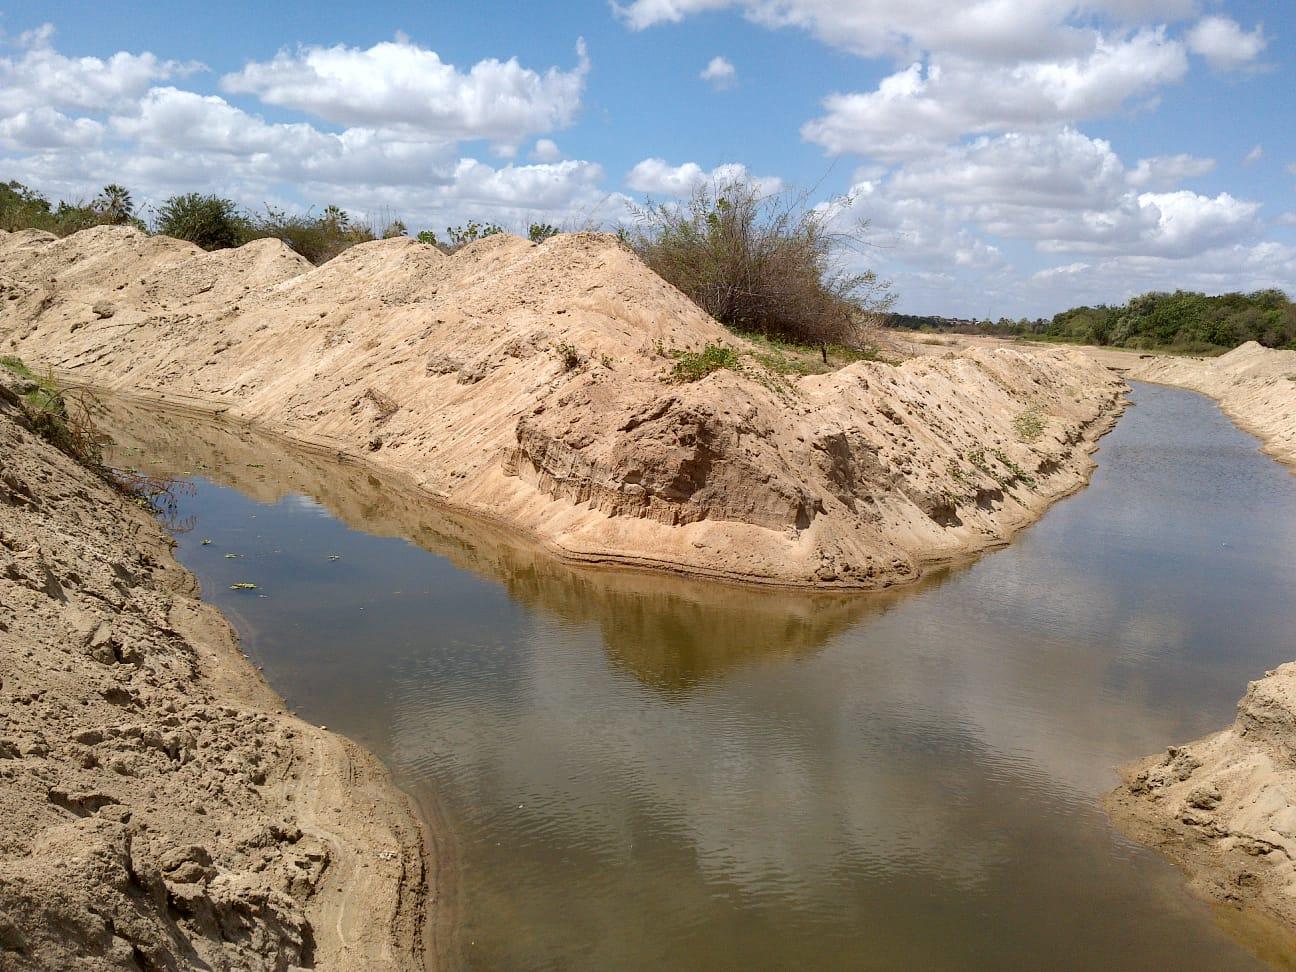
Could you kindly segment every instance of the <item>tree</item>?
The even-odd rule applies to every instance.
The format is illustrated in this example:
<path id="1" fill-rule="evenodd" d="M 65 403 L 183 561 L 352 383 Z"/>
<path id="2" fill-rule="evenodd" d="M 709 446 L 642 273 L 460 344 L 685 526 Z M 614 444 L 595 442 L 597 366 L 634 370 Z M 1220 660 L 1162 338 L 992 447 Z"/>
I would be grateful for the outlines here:
<path id="1" fill-rule="evenodd" d="M 119 184 L 111 183 L 103 188 L 92 204 L 108 223 L 115 225 L 124 225 L 131 222 L 134 215 L 134 203 L 128 190 Z"/>
<path id="2" fill-rule="evenodd" d="M 238 246 L 242 240 L 241 230 L 243 222 L 236 205 L 233 201 L 213 195 L 187 193 L 171 197 L 164 202 L 158 212 L 157 229 L 159 233 L 192 242 L 207 250 L 213 250 Z"/>

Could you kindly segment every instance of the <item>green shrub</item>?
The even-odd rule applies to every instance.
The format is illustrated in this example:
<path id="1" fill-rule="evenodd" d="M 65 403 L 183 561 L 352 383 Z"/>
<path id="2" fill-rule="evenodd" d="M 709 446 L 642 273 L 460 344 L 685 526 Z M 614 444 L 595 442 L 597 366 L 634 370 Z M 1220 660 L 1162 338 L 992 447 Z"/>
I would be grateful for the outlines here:
<path id="1" fill-rule="evenodd" d="M 277 238 L 314 265 L 319 265 L 358 243 L 371 241 L 376 237 L 368 226 L 353 222 L 346 212 L 335 206 L 329 206 L 318 216 L 293 214 L 267 206 L 264 214 L 247 217 L 244 221 L 241 237 L 242 242 L 263 238 Z"/>
<path id="2" fill-rule="evenodd" d="M 431 230 L 420 232 L 417 237 L 418 241 L 436 246 L 449 255 L 471 243 L 490 236 L 505 232 L 503 228 L 493 223 L 479 223 L 475 220 L 470 220 L 465 224 L 447 227 L 444 240 Z"/>
<path id="3" fill-rule="evenodd" d="M 539 244 L 551 238 L 559 233 L 557 227 L 547 223 L 531 223 L 528 229 L 528 238 L 531 242 Z"/>
<path id="4" fill-rule="evenodd" d="M 18 379 L 16 390 L 26 423 L 31 430 L 68 455 L 109 479 L 99 441 L 90 418 L 91 396 L 84 390 L 62 388 L 51 374 L 44 376 L 36 375 L 19 357 L 3 356 L 0 360 L 0 367 Z"/>
<path id="5" fill-rule="evenodd" d="M 553 345 L 553 349 L 563 366 L 563 371 L 572 371 L 582 363 L 582 357 L 576 347 L 565 341 L 559 341 Z"/>
<path id="6" fill-rule="evenodd" d="M 11 232 L 26 229 L 37 229 L 63 236 L 97 225 L 134 225 L 143 230 L 143 224 L 135 215 L 134 206 L 129 193 L 124 187 L 114 184 L 107 185 L 91 203 L 62 201 L 55 206 L 43 195 L 15 181 L 0 185 L 0 228 Z"/>
<path id="7" fill-rule="evenodd" d="M 676 360 L 671 370 L 671 378 L 676 381 L 683 382 L 697 381 L 713 372 L 724 369 L 741 371 L 741 362 L 739 353 L 729 346 L 717 344 L 708 344 L 699 352 L 685 351 L 672 353 Z"/>
<path id="8" fill-rule="evenodd" d="M 865 345 L 878 317 L 894 301 L 889 285 L 871 271 L 849 272 L 844 265 L 849 254 L 863 246 L 863 224 L 850 233 L 834 229 L 844 199 L 825 206 L 808 206 L 805 197 L 784 193 L 766 195 L 750 182 L 735 181 L 699 187 L 687 204 L 651 204 L 634 210 L 639 227 L 623 236 L 645 263 L 717 320 L 730 327 L 805 344 L 857 347 Z"/>
<path id="9" fill-rule="evenodd" d="M 213 250 L 238 246 L 247 239 L 247 221 L 242 217 L 233 201 L 213 195 L 187 193 L 168 198 L 158 211 L 156 230 L 162 234 L 194 243 L 206 250 Z"/>

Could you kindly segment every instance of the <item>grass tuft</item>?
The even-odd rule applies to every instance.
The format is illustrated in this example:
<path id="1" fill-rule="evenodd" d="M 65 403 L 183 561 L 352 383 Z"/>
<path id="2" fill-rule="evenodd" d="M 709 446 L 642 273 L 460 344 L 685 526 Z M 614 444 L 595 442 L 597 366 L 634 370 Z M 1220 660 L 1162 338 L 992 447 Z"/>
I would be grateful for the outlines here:
<path id="1" fill-rule="evenodd" d="M 716 371 L 723 370 L 741 371 L 742 367 L 739 353 L 731 347 L 718 344 L 708 344 L 700 352 L 686 351 L 672 352 L 676 360 L 671 370 L 671 379 L 678 382 L 691 382 L 699 380 Z"/>

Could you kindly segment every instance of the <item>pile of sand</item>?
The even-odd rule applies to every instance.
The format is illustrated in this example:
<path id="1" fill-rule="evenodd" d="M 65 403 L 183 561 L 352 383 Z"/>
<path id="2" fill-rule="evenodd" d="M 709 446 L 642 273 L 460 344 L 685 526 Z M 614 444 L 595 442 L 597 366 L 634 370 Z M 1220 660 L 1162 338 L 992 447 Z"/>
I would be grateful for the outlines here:
<path id="1" fill-rule="evenodd" d="M 1204 393 L 1218 400 L 1226 413 L 1239 425 L 1265 442 L 1266 450 L 1282 461 L 1296 465 L 1296 351 L 1283 351 L 1266 348 L 1255 342 L 1249 342 L 1217 358 L 1192 358 L 1165 356 L 1143 359 L 1128 372 L 1131 378 L 1184 387 Z"/>
<path id="2" fill-rule="evenodd" d="M 428 897 L 425 840 L 416 817 L 375 760 L 347 741 L 290 716 L 243 657 L 224 618 L 198 599 L 194 580 L 171 560 L 167 538 L 150 514 L 23 427 L 15 393 L 0 379 L 0 821 L 0 969 L 285 969 L 298 966 L 341 969 L 422 969 Z"/>
<path id="3" fill-rule="evenodd" d="M 1123 770 L 1124 784 L 1107 797 L 1107 809 L 1121 828 L 1140 841 L 1154 847 L 1185 868 L 1195 890 L 1211 899 L 1247 907 L 1250 912 L 1272 918 L 1288 929 L 1296 928 L 1296 768 L 1292 758 L 1296 740 L 1296 663 L 1289 663 L 1251 684 L 1239 705 L 1236 722 L 1228 729 L 1188 745 L 1171 747 L 1164 755 L 1143 760 Z"/>
<path id="4" fill-rule="evenodd" d="M 707 317 L 610 235 L 565 233 L 539 245 L 500 234 L 450 256 L 406 238 L 363 244 L 314 269 L 273 240 L 215 254 L 125 228 L 103 227 L 58 239 L 28 232 L 0 237 L 0 350 L 55 367 L 85 382 L 221 410 L 302 441 L 322 443 L 404 473 L 452 507 L 499 520 L 569 560 L 642 566 L 763 583 L 874 588 L 914 578 L 926 567 L 1000 542 L 1086 479 L 1092 445 L 1119 412 L 1121 384 L 1107 370 L 1074 351 L 975 350 L 892 365 L 861 362 L 824 376 L 789 377 L 760 363 L 754 349 Z M 742 355 L 742 371 L 722 370 L 690 384 L 669 381 L 674 354 L 710 344 L 729 344 Z"/>

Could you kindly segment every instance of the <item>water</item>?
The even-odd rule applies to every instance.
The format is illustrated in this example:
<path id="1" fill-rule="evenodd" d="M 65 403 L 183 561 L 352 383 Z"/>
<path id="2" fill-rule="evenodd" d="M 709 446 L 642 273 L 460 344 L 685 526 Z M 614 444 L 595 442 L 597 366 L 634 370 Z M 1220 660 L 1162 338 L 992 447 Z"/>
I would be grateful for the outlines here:
<path id="1" fill-rule="evenodd" d="M 754 592 L 631 574 L 571 570 L 479 523 L 441 514 L 398 482 L 217 424 L 114 406 L 119 462 L 191 480 L 195 493 L 177 496 L 178 556 L 240 630 L 249 653 L 293 708 L 368 745 L 448 831 L 444 915 L 454 927 L 450 964 L 484 969 L 1249 968 L 1260 963 L 1189 893 L 1175 869 L 1113 832 L 1098 805 L 1121 763 L 1225 726 L 1247 681 L 1296 655 L 1296 481 L 1199 395 L 1137 384 L 1132 408 L 1103 442 L 1092 486 L 1057 506 L 1009 547 L 902 593 L 844 597 Z"/>

